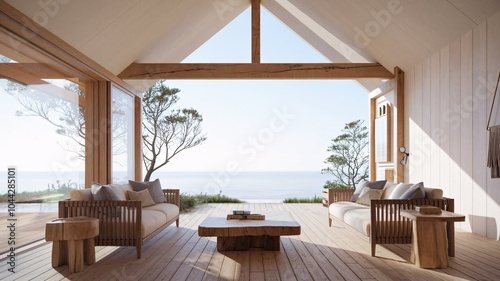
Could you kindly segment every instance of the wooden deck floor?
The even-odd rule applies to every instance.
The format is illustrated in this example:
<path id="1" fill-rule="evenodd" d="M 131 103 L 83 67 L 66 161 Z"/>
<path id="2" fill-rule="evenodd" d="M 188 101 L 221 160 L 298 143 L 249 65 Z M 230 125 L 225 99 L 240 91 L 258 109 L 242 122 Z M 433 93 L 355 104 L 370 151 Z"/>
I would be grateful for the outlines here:
<path id="1" fill-rule="evenodd" d="M 66 265 L 55 269 L 51 267 L 51 244 L 43 241 L 33 244 L 29 248 L 19 249 L 16 253 L 16 273 L 10 273 L 5 254 L 2 254 L 0 262 L 0 280 L 171 280 L 427 280 L 500 280 L 500 242 L 465 232 L 457 232 L 456 257 L 450 259 L 450 268 L 435 270 L 419 269 L 409 262 L 410 250 L 409 245 L 377 246 L 377 257 L 371 257 L 368 239 L 340 222 L 334 221 L 334 227 L 328 227 L 326 209 L 319 204 L 209 204 L 199 206 L 193 211 L 181 214 L 180 227 L 170 226 L 143 247 L 143 257 L 136 260 L 135 247 L 96 247 L 96 264 L 86 267 L 82 272 L 70 274 Z M 302 235 L 281 238 L 281 252 L 272 252 L 255 249 L 244 252 L 217 252 L 215 238 L 202 238 L 197 235 L 197 226 L 213 212 L 229 212 L 234 209 L 249 209 L 255 212 L 270 210 L 288 210 L 302 226 Z M 43 234 L 44 220 L 39 226 Z"/>

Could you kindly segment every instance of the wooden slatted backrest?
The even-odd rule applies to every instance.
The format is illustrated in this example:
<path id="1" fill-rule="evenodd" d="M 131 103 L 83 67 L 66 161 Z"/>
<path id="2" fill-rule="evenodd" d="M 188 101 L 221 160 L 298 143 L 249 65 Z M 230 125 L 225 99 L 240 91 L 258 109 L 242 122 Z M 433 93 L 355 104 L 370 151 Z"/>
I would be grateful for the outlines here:
<path id="1" fill-rule="evenodd" d="M 59 201 L 59 216 L 63 218 L 70 217 L 84 216 L 98 218 L 99 220 L 99 236 L 96 237 L 96 245 L 135 245 L 135 239 L 141 239 L 141 232 L 142 214 L 141 201 L 67 201 Z"/>
<path id="2" fill-rule="evenodd" d="M 405 200 L 395 199 L 390 199 L 372 200 L 370 208 L 371 210 L 371 229 L 370 233 L 371 239 L 375 239 L 378 243 L 410 243 L 412 231 L 412 224 L 410 220 L 399 215 L 401 210 L 412 210 L 416 206 L 427 205 L 436 206 L 444 210 L 454 212 L 454 200 L 449 198 L 444 198 L 442 199 L 409 199 Z"/>

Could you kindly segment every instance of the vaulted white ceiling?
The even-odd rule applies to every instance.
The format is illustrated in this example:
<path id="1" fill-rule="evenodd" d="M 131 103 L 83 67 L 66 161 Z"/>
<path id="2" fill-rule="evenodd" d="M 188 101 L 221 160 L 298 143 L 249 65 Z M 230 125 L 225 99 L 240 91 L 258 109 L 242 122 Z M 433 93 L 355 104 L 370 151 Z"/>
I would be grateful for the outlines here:
<path id="1" fill-rule="evenodd" d="M 261 5 L 289 27 L 332 62 L 379 62 L 391 72 L 396 65 L 405 70 L 438 50 L 500 10 L 500 1 L 496 0 L 305 0 L 261 0 Z M 133 62 L 180 62 L 250 6 L 250 0 L 87 0 L 83 1 L 69 0 L 5 0 L 10 4 L 112 72 L 117 75 Z M 364 86 L 371 89 L 369 84 Z"/>

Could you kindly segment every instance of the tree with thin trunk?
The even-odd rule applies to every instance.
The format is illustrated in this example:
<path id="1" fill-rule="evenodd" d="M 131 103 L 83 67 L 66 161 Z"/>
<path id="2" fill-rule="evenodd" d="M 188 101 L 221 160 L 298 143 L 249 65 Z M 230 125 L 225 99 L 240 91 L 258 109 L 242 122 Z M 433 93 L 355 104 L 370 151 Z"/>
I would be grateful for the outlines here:
<path id="1" fill-rule="evenodd" d="M 144 93 L 143 98 L 143 106 L 142 111 L 143 115 L 142 122 L 143 133 L 142 137 L 143 141 L 143 163 L 146 169 L 144 181 L 149 181 L 153 173 L 167 164 L 176 155 L 185 150 L 201 144 L 206 140 L 206 136 L 202 131 L 201 123 L 203 120 L 202 115 L 198 113 L 195 109 L 171 109 L 179 99 L 177 95 L 181 90 L 174 88 L 170 88 L 164 85 L 164 80 L 159 80 Z"/>
<path id="2" fill-rule="evenodd" d="M 363 126 L 364 121 L 357 120 L 346 124 L 342 131 L 343 133 L 332 140 L 332 144 L 328 147 L 327 151 L 333 153 L 324 162 L 330 165 L 321 172 L 334 174 L 334 180 L 325 182 L 324 188 L 354 188 L 359 181 L 368 177 L 368 166 L 369 162 L 368 147 L 368 131 L 366 126 Z"/>

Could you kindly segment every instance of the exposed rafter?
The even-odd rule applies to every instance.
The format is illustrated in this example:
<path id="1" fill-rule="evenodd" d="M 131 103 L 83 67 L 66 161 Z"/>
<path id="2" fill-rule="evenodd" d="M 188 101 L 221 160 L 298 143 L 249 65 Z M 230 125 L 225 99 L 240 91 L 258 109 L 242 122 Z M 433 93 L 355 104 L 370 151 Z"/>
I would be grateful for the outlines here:
<path id="1" fill-rule="evenodd" d="M 392 73 L 378 63 L 312 63 L 298 64 L 268 63 L 264 64 L 258 63 L 133 63 L 117 76 L 125 80 L 156 79 L 351 79 L 370 78 L 389 79 L 394 77 Z"/>

